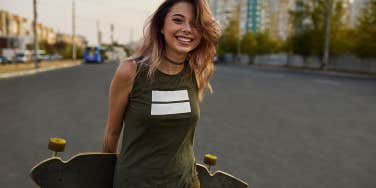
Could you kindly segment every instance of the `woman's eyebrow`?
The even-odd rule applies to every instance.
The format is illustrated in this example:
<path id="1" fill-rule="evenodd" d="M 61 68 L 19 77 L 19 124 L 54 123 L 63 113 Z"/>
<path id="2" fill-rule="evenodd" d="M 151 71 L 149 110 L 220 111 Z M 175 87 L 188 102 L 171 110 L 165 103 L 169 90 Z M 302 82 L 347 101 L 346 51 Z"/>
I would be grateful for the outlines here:
<path id="1" fill-rule="evenodd" d="M 184 19 L 185 16 L 181 14 L 176 13 L 178 14 L 174 14 L 171 16 L 176 16 L 183 17 Z"/>

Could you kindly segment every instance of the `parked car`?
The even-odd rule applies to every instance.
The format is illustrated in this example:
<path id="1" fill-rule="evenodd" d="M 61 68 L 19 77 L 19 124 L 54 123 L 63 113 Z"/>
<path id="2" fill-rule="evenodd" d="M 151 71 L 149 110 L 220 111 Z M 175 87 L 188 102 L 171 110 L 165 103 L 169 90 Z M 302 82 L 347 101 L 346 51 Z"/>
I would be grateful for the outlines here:
<path id="1" fill-rule="evenodd" d="M 51 55 L 50 56 L 50 60 L 61 60 L 63 58 L 62 55 L 58 54 L 53 54 Z"/>
<path id="2" fill-rule="evenodd" d="M 3 56 L 0 56 L 0 64 L 12 63 L 11 62 L 8 58 L 7 58 Z"/>
<path id="3" fill-rule="evenodd" d="M 26 62 L 31 60 L 31 54 L 23 53 L 17 53 L 16 56 L 16 61 L 19 62 Z"/>

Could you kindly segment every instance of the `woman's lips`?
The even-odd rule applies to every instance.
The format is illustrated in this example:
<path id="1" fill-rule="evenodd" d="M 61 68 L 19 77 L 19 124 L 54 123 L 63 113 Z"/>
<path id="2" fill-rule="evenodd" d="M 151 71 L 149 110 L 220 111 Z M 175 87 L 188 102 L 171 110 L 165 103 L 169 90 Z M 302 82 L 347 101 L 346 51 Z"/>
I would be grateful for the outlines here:
<path id="1" fill-rule="evenodd" d="M 190 42 L 194 40 L 191 38 L 179 36 L 175 37 L 178 38 L 176 39 L 182 42 Z"/>

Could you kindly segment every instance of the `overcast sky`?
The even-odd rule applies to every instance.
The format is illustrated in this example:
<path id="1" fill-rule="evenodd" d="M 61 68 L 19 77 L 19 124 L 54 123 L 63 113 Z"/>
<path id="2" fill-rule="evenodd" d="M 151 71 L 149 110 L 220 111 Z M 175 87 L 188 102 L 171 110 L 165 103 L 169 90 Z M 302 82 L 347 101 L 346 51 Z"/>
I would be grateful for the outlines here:
<path id="1" fill-rule="evenodd" d="M 163 0 L 76 0 L 76 33 L 85 36 L 88 40 L 90 44 L 97 44 L 96 24 L 96 20 L 99 20 L 100 24 L 100 28 L 103 34 L 103 42 L 110 42 L 110 24 L 113 23 L 115 27 L 114 36 L 115 40 L 125 43 L 129 41 L 132 36 L 134 40 L 139 39 L 142 35 L 143 26 L 146 18 L 152 13 Z M 38 20 L 45 25 L 54 28 L 55 32 L 72 33 L 72 0 L 37 0 L 38 4 Z M 8 11 L 26 18 L 32 19 L 33 13 L 32 4 L 33 0 L 0 0 L 0 9 Z"/>

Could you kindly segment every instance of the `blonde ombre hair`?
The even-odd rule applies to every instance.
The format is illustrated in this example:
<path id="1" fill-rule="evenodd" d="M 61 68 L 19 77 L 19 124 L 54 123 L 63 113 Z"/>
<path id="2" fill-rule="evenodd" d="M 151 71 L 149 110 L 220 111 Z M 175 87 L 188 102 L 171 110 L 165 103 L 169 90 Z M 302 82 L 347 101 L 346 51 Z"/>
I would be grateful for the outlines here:
<path id="1" fill-rule="evenodd" d="M 216 45 L 220 35 L 220 29 L 219 25 L 215 20 L 211 12 L 206 0 L 165 0 L 148 20 L 144 28 L 144 37 L 140 47 L 139 46 L 130 58 L 135 59 L 142 57 L 141 62 L 149 62 L 148 77 L 152 78 L 154 73 L 159 65 L 165 52 L 165 40 L 161 31 L 164 25 L 165 18 L 172 6 L 180 2 L 187 2 L 192 4 L 194 12 L 194 25 L 202 36 L 201 40 L 198 46 L 190 52 L 187 57 L 191 70 L 195 72 L 198 87 L 198 91 L 200 102 L 203 98 L 204 89 L 207 88 L 212 92 L 212 88 L 209 82 L 209 78 L 213 75 L 214 69 L 213 59 L 216 52 Z"/>

